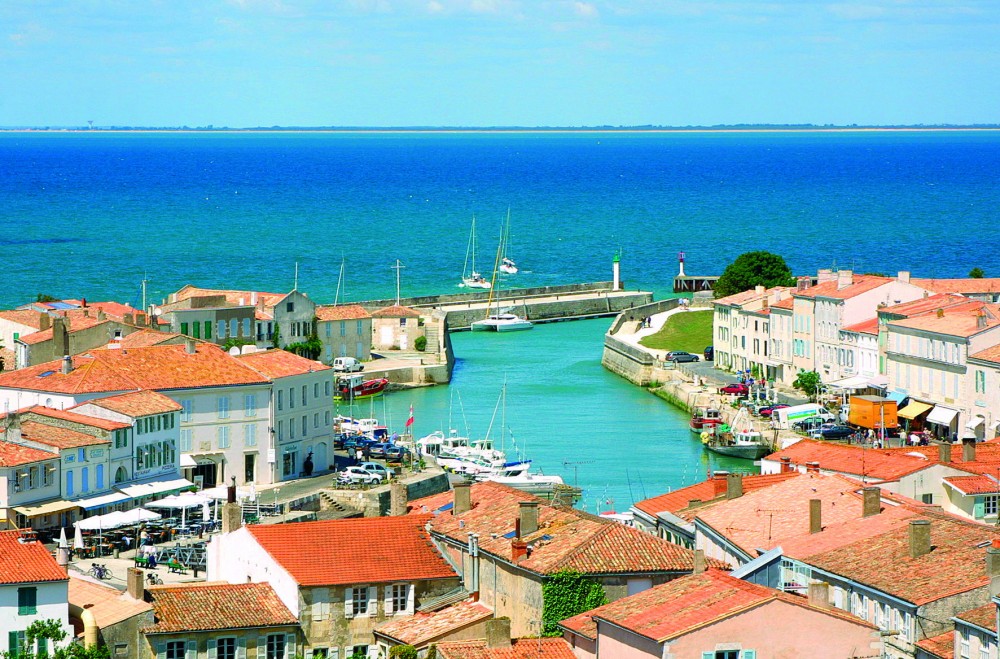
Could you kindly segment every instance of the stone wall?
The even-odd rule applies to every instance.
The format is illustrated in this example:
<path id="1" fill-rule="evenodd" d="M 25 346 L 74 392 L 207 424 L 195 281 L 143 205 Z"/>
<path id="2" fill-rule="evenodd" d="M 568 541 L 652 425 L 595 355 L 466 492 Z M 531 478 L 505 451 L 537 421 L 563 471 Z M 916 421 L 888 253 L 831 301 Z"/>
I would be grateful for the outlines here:
<path id="1" fill-rule="evenodd" d="M 504 297 L 546 296 L 564 293 L 609 290 L 613 287 L 613 282 L 599 282 L 525 288 L 510 289 L 505 292 Z M 465 302 L 482 302 L 489 299 L 490 291 L 478 289 L 474 292 L 410 297 L 400 299 L 400 305 L 409 307 L 432 306 Z M 366 301 L 359 303 L 369 311 L 391 306 L 396 304 L 396 299 L 391 299 Z"/>
<path id="2" fill-rule="evenodd" d="M 364 517 L 375 517 L 388 515 L 391 498 L 389 485 L 383 485 L 378 487 L 366 490 L 352 490 L 332 489 L 324 490 L 327 496 L 343 506 L 362 511 Z M 407 488 L 407 500 L 411 501 L 449 490 L 450 484 L 447 474 L 440 472 L 425 472 L 406 482 Z"/>
<path id="3" fill-rule="evenodd" d="M 525 318 L 534 322 L 542 322 L 555 320 L 605 317 L 648 303 L 653 294 L 646 292 L 637 292 L 608 297 L 595 291 L 594 295 L 585 297 L 576 296 L 565 300 L 535 302 L 530 299 L 516 298 L 501 302 L 498 307 L 502 310 L 509 309 Z M 481 307 L 475 309 L 448 309 L 448 325 L 453 330 L 468 329 L 471 323 L 483 319 L 487 311 Z"/>

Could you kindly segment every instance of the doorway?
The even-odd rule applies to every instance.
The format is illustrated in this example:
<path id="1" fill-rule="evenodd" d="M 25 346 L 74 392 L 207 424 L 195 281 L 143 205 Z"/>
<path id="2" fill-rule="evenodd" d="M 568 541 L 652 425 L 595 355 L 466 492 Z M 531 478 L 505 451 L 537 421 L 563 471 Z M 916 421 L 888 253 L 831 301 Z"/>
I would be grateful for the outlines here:
<path id="1" fill-rule="evenodd" d="M 256 462 L 256 455 L 251 453 L 244 455 L 244 480 L 245 484 L 250 484 L 255 482 L 256 476 L 255 472 Z"/>
<path id="2" fill-rule="evenodd" d="M 218 484 L 218 468 L 216 463 L 209 461 L 195 465 L 192 471 L 195 478 L 200 476 L 204 484 L 209 487 L 213 487 Z"/>

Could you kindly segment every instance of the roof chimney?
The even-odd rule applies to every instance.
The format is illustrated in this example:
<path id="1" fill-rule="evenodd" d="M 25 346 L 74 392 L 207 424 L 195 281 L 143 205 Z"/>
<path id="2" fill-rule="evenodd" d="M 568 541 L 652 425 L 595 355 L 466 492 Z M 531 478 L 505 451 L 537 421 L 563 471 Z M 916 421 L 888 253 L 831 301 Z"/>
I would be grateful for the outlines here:
<path id="1" fill-rule="evenodd" d="M 194 340 L 190 338 L 185 340 L 185 352 L 188 354 L 196 354 L 196 345 Z"/>
<path id="2" fill-rule="evenodd" d="M 976 437 L 966 437 L 962 439 L 962 456 L 963 462 L 976 462 Z"/>
<path id="3" fill-rule="evenodd" d="M 804 291 L 810 287 L 811 281 L 809 277 L 799 277 L 796 282 L 796 291 Z"/>
<path id="4" fill-rule="evenodd" d="M 832 269 L 826 268 L 828 269 L 819 269 L 817 272 L 817 279 L 818 283 L 823 283 L 827 281 L 832 281 L 836 280 L 837 276 Z"/>
<path id="5" fill-rule="evenodd" d="M 67 323 L 67 319 L 58 316 L 52 319 L 53 343 L 53 347 L 57 355 L 60 351 L 65 355 L 69 354 L 69 341 Z"/>
<path id="6" fill-rule="evenodd" d="M 940 444 L 939 445 L 939 462 L 950 462 L 952 458 L 952 444 L 945 442 Z"/>
<path id="7" fill-rule="evenodd" d="M 879 487 L 866 487 L 862 490 L 863 502 L 863 506 L 862 517 L 868 517 L 878 515 L 881 510 L 881 491 Z"/>
<path id="8" fill-rule="evenodd" d="M 909 554 L 911 558 L 918 558 L 930 552 L 931 550 L 931 536 L 930 538 L 931 525 L 930 521 L 925 519 L 911 520 L 909 524 Z"/>
<path id="9" fill-rule="evenodd" d="M 489 619 L 485 622 L 486 648 L 511 648 L 511 625 L 510 618 L 505 617 Z"/>
<path id="10" fill-rule="evenodd" d="M 511 541 L 511 559 L 513 563 L 517 564 L 527 556 L 527 543 L 524 541 L 516 538 Z"/>
<path id="11" fill-rule="evenodd" d="M 62 358 L 61 369 L 62 374 L 67 375 L 72 372 L 73 368 L 72 359 L 68 354 Z"/>
<path id="12" fill-rule="evenodd" d="M 810 583 L 808 587 L 808 601 L 810 605 L 819 608 L 830 608 L 829 588 L 829 584 L 823 582 L 818 583 Z"/>
<path id="13" fill-rule="evenodd" d="M 41 312 L 39 318 L 39 330 L 42 331 L 49 329 L 52 325 L 52 319 L 47 313 Z"/>
<path id="14" fill-rule="evenodd" d="M 693 565 L 692 574 L 699 574 L 705 572 L 706 568 L 706 561 L 705 554 L 703 549 L 695 549 L 693 553 Z"/>
<path id="15" fill-rule="evenodd" d="M 853 284 L 853 272 L 850 270 L 840 270 L 837 274 L 837 290 L 840 290 Z"/>
<path id="16" fill-rule="evenodd" d="M 765 286 L 760 285 L 756 285 L 754 289 L 755 293 L 755 294 L 760 295 L 764 294 L 766 290 Z"/>
<path id="17" fill-rule="evenodd" d="M 794 468 L 791 464 L 791 458 L 786 456 L 780 458 L 780 473 L 786 473 L 790 472 L 794 470 Z"/>
<path id="18" fill-rule="evenodd" d="M 129 596 L 139 601 L 143 601 L 145 593 L 145 576 L 143 571 L 134 567 L 127 568 L 126 587 L 126 591 Z"/>
<path id="19" fill-rule="evenodd" d="M 520 533 L 519 537 L 525 537 L 532 534 L 538 530 L 538 501 L 523 501 L 519 503 L 519 517 L 520 525 L 519 527 Z"/>
<path id="20" fill-rule="evenodd" d="M 810 533 L 813 534 L 818 533 L 822 531 L 822 501 L 819 499 L 810 499 L 809 504 L 809 511 L 810 515 L 809 519 L 810 523 Z"/>
<path id="21" fill-rule="evenodd" d="M 743 494 L 743 490 L 742 475 L 737 473 L 731 473 L 727 475 L 726 486 L 727 484 L 726 495 L 726 499 L 733 499 L 741 497 Z"/>
<path id="22" fill-rule="evenodd" d="M 811 473 L 818 474 L 820 473 L 820 467 L 819 462 L 814 461 L 806 463 L 806 469 L 807 473 Z"/>
<path id="23" fill-rule="evenodd" d="M 471 496 L 470 483 L 466 481 L 462 482 L 458 482 L 454 484 L 454 500 L 452 512 L 453 515 L 460 515 L 471 510 Z"/>
<path id="24" fill-rule="evenodd" d="M 106 320 L 107 316 L 103 309 L 99 307 L 98 310 L 97 315 L 97 319 L 100 321 Z"/>
<path id="25" fill-rule="evenodd" d="M 390 486 L 390 505 L 389 516 L 398 516 L 405 515 L 407 511 L 407 502 L 408 498 L 407 491 L 407 484 L 400 482 L 393 482 Z"/>
<path id="26" fill-rule="evenodd" d="M 977 315 L 977 329 L 985 329 L 988 323 L 987 320 L 987 316 L 984 310 L 980 310 L 980 311 Z"/>
<path id="27" fill-rule="evenodd" d="M 713 492 L 714 496 L 719 496 L 725 494 L 727 490 L 727 477 L 729 472 L 725 471 L 713 471 L 712 474 Z"/>
<path id="28" fill-rule="evenodd" d="M 910 283 L 910 271 L 899 271 L 897 277 L 898 281 L 905 283 Z"/>

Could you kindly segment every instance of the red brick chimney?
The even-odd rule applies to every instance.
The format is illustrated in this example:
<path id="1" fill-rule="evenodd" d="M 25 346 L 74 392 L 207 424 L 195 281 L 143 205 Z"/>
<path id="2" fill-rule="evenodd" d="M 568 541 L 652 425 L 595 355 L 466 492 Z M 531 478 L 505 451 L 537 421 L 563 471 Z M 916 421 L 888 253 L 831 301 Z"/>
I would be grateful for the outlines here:
<path id="1" fill-rule="evenodd" d="M 512 551 L 511 559 L 513 563 L 517 564 L 527 557 L 527 542 L 519 539 L 513 539 L 511 543 L 511 553 Z"/>

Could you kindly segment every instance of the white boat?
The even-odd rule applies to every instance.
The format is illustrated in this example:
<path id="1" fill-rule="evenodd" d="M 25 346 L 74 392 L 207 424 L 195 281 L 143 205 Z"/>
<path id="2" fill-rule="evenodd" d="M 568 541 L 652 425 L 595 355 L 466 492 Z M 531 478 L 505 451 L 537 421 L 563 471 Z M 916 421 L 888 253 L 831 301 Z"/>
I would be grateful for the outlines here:
<path id="1" fill-rule="evenodd" d="M 523 491 L 541 496 L 552 496 L 557 486 L 564 485 L 563 479 L 556 475 L 551 476 L 525 471 L 519 474 L 509 475 L 491 475 L 482 479 L 516 488 Z"/>
<path id="2" fill-rule="evenodd" d="M 473 216 L 465 264 L 463 268 L 463 273 L 461 286 L 473 288 L 488 289 L 492 289 L 492 282 L 484 278 L 476 268 L 476 225 L 475 216 Z"/>
<path id="3" fill-rule="evenodd" d="M 485 331 L 506 332 L 533 329 L 533 323 L 512 313 L 506 312 L 488 315 L 485 319 L 471 323 L 471 327 L 472 331 Z"/>
<path id="4" fill-rule="evenodd" d="M 500 267 L 500 271 L 509 274 L 516 274 L 518 271 L 516 264 L 511 258 L 507 257 L 503 257 Z"/>
<path id="5" fill-rule="evenodd" d="M 510 209 L 508 208 L 506 223 L 502 234 L 501 239 L 503 246 L 503 252 L 501 255 L 501 261 L 499 267 L 500 272 L 507 274 L 514 274 L 518 273 L 518 268 L 515 262 L 507 254 L 507 250 L 510 245 Z"/>

